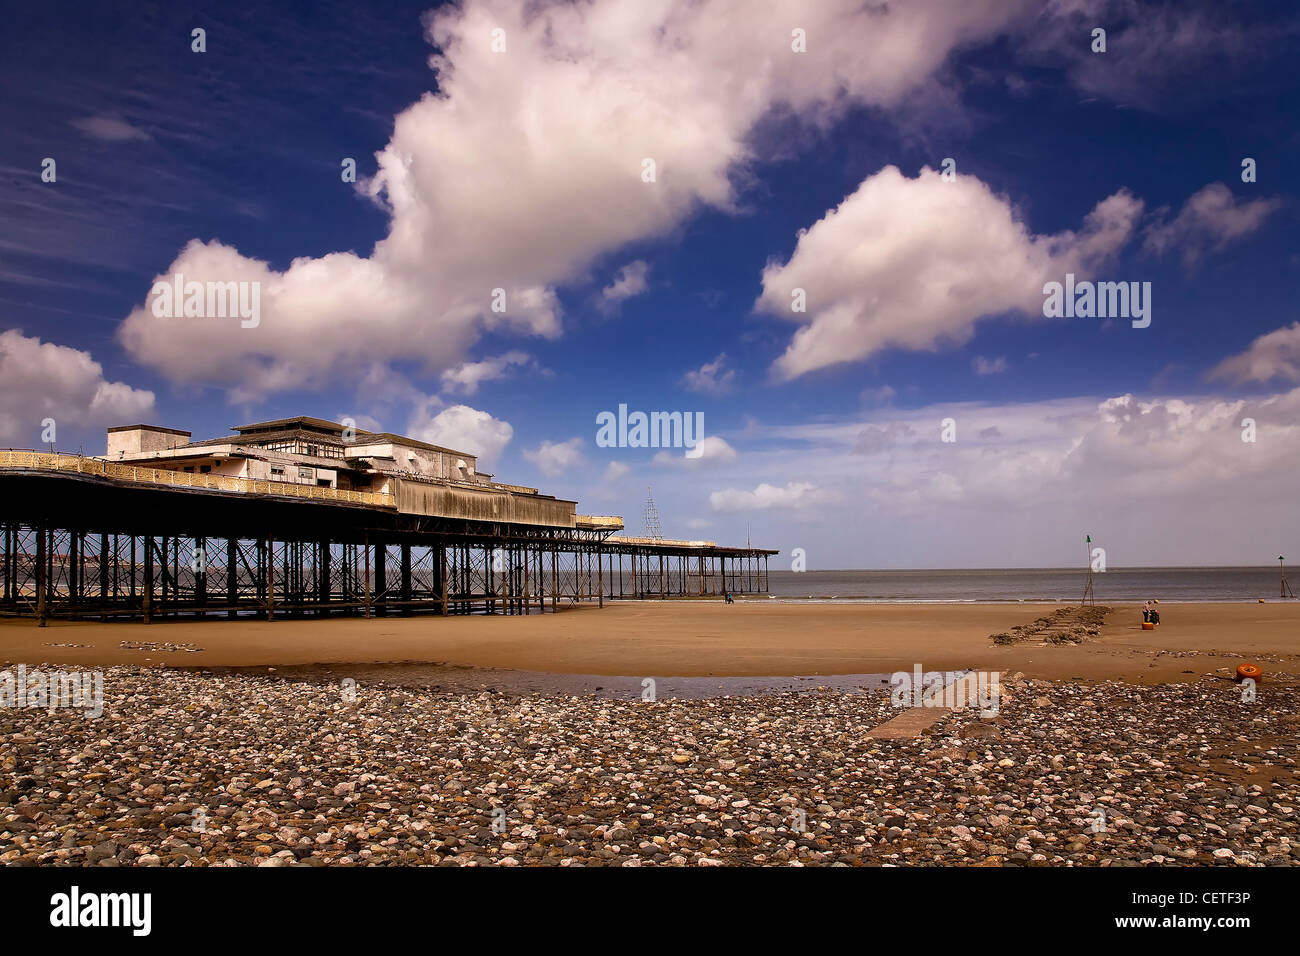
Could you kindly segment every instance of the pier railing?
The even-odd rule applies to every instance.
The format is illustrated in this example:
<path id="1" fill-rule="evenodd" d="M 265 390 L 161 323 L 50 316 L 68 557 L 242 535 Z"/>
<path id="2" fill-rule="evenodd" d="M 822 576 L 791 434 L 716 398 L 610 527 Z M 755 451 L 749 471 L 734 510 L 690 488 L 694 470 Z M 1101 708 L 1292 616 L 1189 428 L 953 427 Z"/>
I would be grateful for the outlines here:
<path id="1" fill-rule="evenodd" d="M 275 481 L 252 479 L 142 467 L 73 455 L 27 451 L 0 451 L 0 468 L 75 473 L 137 483 L 306 499 L 321 501 L 389 507 L 396 507 L 394 495 L 374 492 L 356 491 Z"/>

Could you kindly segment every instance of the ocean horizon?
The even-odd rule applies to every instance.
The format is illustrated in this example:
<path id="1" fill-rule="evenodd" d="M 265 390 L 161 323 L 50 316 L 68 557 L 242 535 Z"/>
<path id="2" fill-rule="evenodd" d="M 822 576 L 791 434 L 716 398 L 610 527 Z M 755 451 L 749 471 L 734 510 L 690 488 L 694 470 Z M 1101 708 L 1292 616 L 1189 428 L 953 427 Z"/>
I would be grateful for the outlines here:
<path id="1" fill-rule="evenodd" d="M 869 603 L 927 603 L 1078 602 L 1083 597 L 1088 572 L 1077 568 L 1003 568 L 999 569 L 901 569 L 891 570 L 849 569 L 795 572 L 770 569 L 768 593 L 781 600 L 838 601 Z M 1279 600 L 1280 583 L 1277 566 L 1117 567 L 1093 574 L 1093 592 L 1096 603 L 1124 603 L 1154 599 L 1162 601 L 1200 603 Z"/>

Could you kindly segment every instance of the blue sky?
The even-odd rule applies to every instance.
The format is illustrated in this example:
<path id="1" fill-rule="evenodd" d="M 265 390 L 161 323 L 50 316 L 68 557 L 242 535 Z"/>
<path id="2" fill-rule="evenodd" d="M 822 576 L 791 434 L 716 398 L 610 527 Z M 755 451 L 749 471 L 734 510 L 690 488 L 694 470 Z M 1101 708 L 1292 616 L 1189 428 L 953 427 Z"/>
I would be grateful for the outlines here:
<path id="1" fill-rule="evenodd" d="M 380 12 L 350 4 L 50 6 L 17 10 L 0 44 L 0 159 L 0 445 L 38 447 L 44 417 L 57 419 L 59 449 L 102 454 L 104 426 L 142 419 L 211 437 L 246 421 L 303 413 L 358 422 L 478 452 L 498 478 L 578 499 L 582 512 L 622 514 L 637 533 L 646 486 L 653 484 L 666 535 L 736 542 L 752 524 L 755 544 L 806 551 L 810 568 L 1068 565 L 1077 562 L 1085 531 L 1107 546 L 1110 564 L 1262 563 L 1300 545 L 1294 474 L 1300 459 L 1295 69 L 1300 24 L 1292 4 L 901 3 L 873 13 L 852 2 L 595 2 L 579 4 L 385 4 Z M 701 456 L 596 447 L 595 415 L 624 403 L 634 410 L 703 411 L 708 442 Z M 1043 318 L 1042 283 L 1070 270 L 1082 279 L 1151 282 L 1153 321 Z M 179 271 L 196 280 L 262 282 L 261 324 L 152 315 L 151 285 Z M 807 313 L 786 309 L 794 285 L 806 289 Z M 505 315 L 488 307 L 495 287 L 508 290 Z M 356 159 L 358 183 L 341 181 L 342 158 Z M 655 182 L 642 181 L 643 158 L 657 158 Z M 1256 182 L 1242 182 L 1243 158 L 1256 160 Z M 192 29 L 205 29 L 206 51 L 192 51 Z M 956 421 L 956 442 L 940 440 L 946 417 Z M 1092 52 L 1095 28 L 1106 29 L 1106 52 Z M 45 158 L 56 160 L 56 181 L 41 181 Z M 626 297 L 603 295 L 624 274 Z"/>

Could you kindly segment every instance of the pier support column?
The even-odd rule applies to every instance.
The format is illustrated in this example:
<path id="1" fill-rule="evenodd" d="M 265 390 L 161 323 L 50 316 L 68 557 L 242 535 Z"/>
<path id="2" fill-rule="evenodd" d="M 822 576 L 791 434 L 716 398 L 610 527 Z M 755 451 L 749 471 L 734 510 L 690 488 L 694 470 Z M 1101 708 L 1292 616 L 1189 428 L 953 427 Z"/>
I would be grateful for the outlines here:
<path id="1" fill-rule="evenodd" d="M 65 559 L 68 604 L 74 605 L 79 601 L 80 595 L 79 575 L 80 541 L 79 533 L 74 530 L 69 532 L 68 552 Z"/>
<path id="2" fill-rule="evenodd" d="M 208 562 L 206 538 L 196 537 L 194 545 L 194 552 L 195 558 L 193 562 L 195 594 L 195 602 L 197 607 L 201 608 L 206 605 L 206 583 Z"/>
<path id="3" fill-rule="evenodd" d="M 521 556 L 524 560 L 524 566 L 523 570 L 524 578 L 524 614 L 528 614 L 532 611 L 533 597 L 528 591 L 528 563 L 533 556 L 526 546 L 521 552 Z"/>
<path id="4" fill-rule="evenodd" d="M 3 559 L 4 557 L 2 592 L 3 599 L 7 604 L 13 597 L 10 582 L 11 571 L 14 560 L 14 551 L 11 526 L 7 523 L 0 527 L 0 533 L 3 539 Z"/>
<path id="5" fill-rule="evenodd" d="M 144 575 L 142 604 L 143 608 L 143 621 L 147 624 L 151 623 L 152 607 L 154 592 L 154 538 L 146 535 L 143 539 L 144 545 L 144 554 L 143 571 Z"/>
<path id="6" fill-rule="evenodd" d="M 364 539 L 362 547 L 363 551 L 364 571 L 364 614 L 365 618 L 370 619 L 372 610 L 371 605 L 371 571 L 370 548 L 367 535 Z"/>
<path id="7" fill-rule="evenodd" d="M 227 539 L 226 592 L 226 598 L 229 609 L 227 613 L 228 618 L 233 619 L 237 617 L 236 606 L 239 598 L 238 577 L 238 562 L 239 558 L 238 545 L 238 538 L 232 536 Z"/>
<path id="8" fill-rule="evenodd" d="M 375 583 L 375 606 L 374 611 L 377 616 L 385 616 L 387 610 L 386 605 L 387 601 L 386 594 L 387 589 L 386 574 L 386 545 L 382 540 L 374 543 L 375 567 L 374 571 Z"/>
<path id="9" fill-rule="evenodd" d="M 284 593 L 284 603 L 288 605 L 291 601 L 295 576 L 292 572 L 290 564 L 291 553 L 294 549 L 294 543 L 287 540 L 283 544 L 283 559 L 282 578 Z M 273 556 L 273 543 L 270 552 Z"/>
<path id="10" fill-rule="evenodd" d="M 272 621 L 274 617 L 275 596 L 274 592 L 275 586 L 275 566 L 273 540 L 267 539 L 264 544 L 266 558 L 265 565 L 265 592 L 267 621 Z M 286 563 L 288 547 L 286 542 Z"/>
<path id="11" fill-rule="evenodd" d="M 400 596 L 403 603 L 412 601 L 411 566 L 411 546 L 404 542 L 400 547 Z M 406 615 L 410 613 L 410 607 L 405 605 L 400 613 Z"/>
<path id="12" fill-rule="evenodd" d="M 320 616 L 328 616 L 332 593 L 331 568 L 332 553 L 330 541 L 326 539 L 319 542 L 320 558 L 318 572 L 319 583 L 317 597 L 322 607 Z"/>
<path id="13" fill-rule="evenodd" d="M 35 528 L 36 541 L 35 573 L 37 625 L 45 628 L 48 610 L 47 603 L 47 559 L 46 530 L 40 527 Z"/>
<path id="14" fill-rule="evenodd" d="M 0 535 L 3 545 L 3 580 L 0 586 L 3 601 L 7 603 L 11 600 L 10 579 L 10 572 L 14 557 L 14 550 L 12 546 L 10 526 L 6 523 L 0 526 Z"/>
<path id="15" fill-rule="evenodd" d="M 106 603 L 109 596 L 109 564 L 111 553 L 109 549 L 109 539 L 107 534 L 101 534 L 99 548 L 99 596 L 102 603 Z"/>
<path id="16" fill-rule="evenodd" d="M 444 617 L 448 614 L 447 560 L 445 539 L 440 539 L 438 549 L 439 587 L 441 602 L 441 612 Z"/>

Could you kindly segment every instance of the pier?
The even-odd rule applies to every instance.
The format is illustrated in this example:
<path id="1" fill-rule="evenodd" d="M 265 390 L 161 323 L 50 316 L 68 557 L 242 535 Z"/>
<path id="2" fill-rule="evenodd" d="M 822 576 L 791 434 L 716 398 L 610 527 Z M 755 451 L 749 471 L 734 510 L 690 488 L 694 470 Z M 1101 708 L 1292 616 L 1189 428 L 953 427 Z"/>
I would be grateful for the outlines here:
<path id="1" fill-rule="evenodd" d="M 574 504 L 523 487 L 408 474 L 390 474 L 372 490 L 268 480 L 43 452 L 0 450 L 0 614 L 30 617 L 42 625 L 50 618 L 153 619 L 255 616 L 267 620 L 289 617 L 549 613 L 621 599 L 702 598 L 767 591 L 770 550 L 720 546 L 712 542 L 624 537 L 621 517 L 578 515 Z"/>

